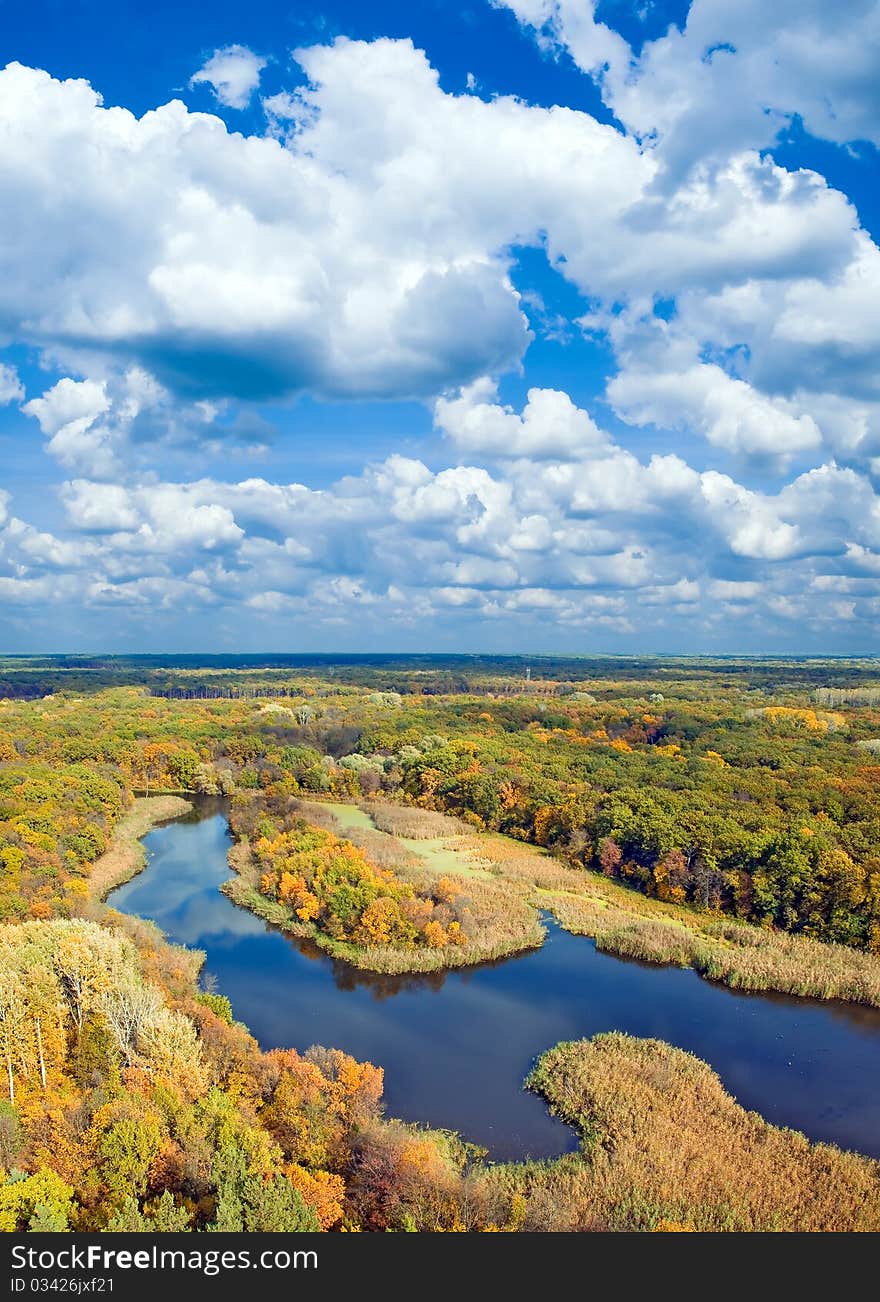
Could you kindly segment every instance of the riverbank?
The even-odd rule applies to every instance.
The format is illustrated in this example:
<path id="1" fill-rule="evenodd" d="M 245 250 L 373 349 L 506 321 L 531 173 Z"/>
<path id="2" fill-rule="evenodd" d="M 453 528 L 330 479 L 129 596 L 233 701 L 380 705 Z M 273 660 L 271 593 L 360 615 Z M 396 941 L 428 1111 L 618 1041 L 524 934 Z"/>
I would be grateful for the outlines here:
<path id="1" fill-rule="evenodd" d="M 547 903 L 563 927 L 574 933 L 592 937 L 598 948 L 622 957 L 652 963 L 692 967 L 703 977 L 741 991 L 774 992 L 822 1000 L 838 1000 L 880 1008 L 880 956 L 785 933 L 773 932 L 723 917 L 708 915 L 700 916 L 683 910 L 675 917 L 674 906 L 664 906 L 669 912 L 653 912 L 643 906 L 654 904 L 635 894 L 635 907 L 625 898 L 612 901 L 599 895 L 572 896 L 555 893 L 547 896 Z M 620 887 L 621 896 L 631 894 Z"/>
<path id="2" fill-rule="evenodd" d="M 582 1152 L 550 1163 L 513 1165 L 490 1169 L 484 1178 L 486 1192 L 508 1208 L 518 1205 L 520 1229 L 545 1231 L 666 1232 L 870 1232 L 880 1231 L 880 1162 L 821 1143 L 810 1143 L 801 1133 L 771 1125 L 754 1112 L 746 1111 L 726 1092 L 717 1074 L 703 1060 L 661 1041 L 635 1038 L 615 1032 L 559 1044 L 542 1055 L 526 1083 L 547 1102 L 553 1113 L 578 1129 L 582 1137 Z"/>
<path id="3" fill-rule="evenodd" d="M 568 866 L 546 852 L 493 833 L 480 837 L 491 868 L 522 884 L 533 907 L 550 910 L 565 930 L 594 939 L 598 948 L 618 956 L 656 964 L 691 967 L 703 977 L 743 991 L 780 993 L 823 1000 L 840 1000 L 880 1008 L 880 955 L 762 928 L 715 913 L 655 900 L 590 870 Z"/>
<path id="4" fill-rule="evenodd" d="M 101 903 L 111 891 L 136 875 L 144 867 L 145 851 L 141 841 L 159 823 L 182 816 L 191 810 L 192 804 L 178 795 L 166 795 L 136 798 L 131 808 L 116 825 L 109 849 L 93 863 L 87 882 L 90 900 Z"/>
<path id="5" fill-rule="evenodd" d="M 838 1000 L 880 1008 L 880 955 L 757 927 L 726 916 L 655 900 L 594 872 L 566 864 L 546 851 L 499 834 L 454 830 L 446 835 L 414 837 L 399 837 L 383 829 L 397 826 L 397 807 L 380 802 L 351 805 L 311 800 L 299 802 L 303 818 L 350 840 L 374 860 L 420 888 L 447 877 L 466 895 L 474 916 L 473 942 L 454 950 L 401 949 L 388 946 L 366 948 L 333 940 L 309 923 L 300 923 L 285 906 L 262 895 L 246 844 L 233 847 L 229 862 L 237 876 L 222 888 L 236 903 L 293 935 L 311 939 L 326 952 L 364 970 L 395 974 L 441 971 L 505 957 L 542 945 L 545 933 L 539 915 L 549 910 L 565 930 L 594 939 L 598 949 L 644 962 L 693 968 L 702 977 L 742 991 L 775 992 L 822 1000 Z"/>

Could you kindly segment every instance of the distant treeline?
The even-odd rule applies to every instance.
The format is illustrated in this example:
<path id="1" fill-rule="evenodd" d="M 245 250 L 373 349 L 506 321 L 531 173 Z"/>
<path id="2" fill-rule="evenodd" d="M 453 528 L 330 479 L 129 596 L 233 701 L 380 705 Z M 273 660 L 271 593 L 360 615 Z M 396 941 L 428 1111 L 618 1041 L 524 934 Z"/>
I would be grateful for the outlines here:
<path id="1" fill-rule="evenodd" d="M 191 686 L 164 686 L 150 685 L 150 696 L 176 700 L 252 699 L 270 698 L 274 699 L 302 696 L 302 689 L 299 685 L 278 684 L 260 685 L 233 683 L 199 684 Z"/>
<path id="2" fill-rule="evenodd" d="M 574 691 L 589 683 L 591 691 L 605 694 L 598 680 L 617 685 L 632 683 L 638 694 L 662 691 L 685 676 L 699 695 L 701 682 L 709 692 L 730 688 L 778 697 L 812 691 L 818 703 L 829 706 L 846 703 L 876 704 L 880 696 L 877 660 L 798 660 L 785 658 L 605 657 L 455 655 L 269 655 L 19 656 L 0 656 L 0 699 L 33 699 L 61 692 L 86 696 L 112 687 L 143 686 L 153 695 L 174 699 L 226 699 L 280 697 L 302 694 L 309 681 L 420 696 L 465 694 L 554 696 Z"/>
<path id="3" fill-rule="evenodd" d="M 57 684 L 41 683 L 34 681 L 22 681 L 0 680 L 0 699 L 30 700 L 37 699 L 50 694 L 57 689 Z"/>
<path id="4" fill-rule="evenodd" d="M 545 696 L 578 695 L 574 683 L 549 680 L 480 678 L 476 677 L 425 683 L 395 679 L 383 682 L 383 689 L 401 695 L 471 695 L 510 696 L 514 695 Z M 151 696 L 177 700 L 191 700 L 286 698 L 303 696 L 303 684 L 294 682 L 266 683 L 244 683 L 222 680 L 211 684 L 162 685 L 150 684 L 149 691 Z M 325 695 L 329 688 L 318 688 L 317 695 Z M 309 695 L 316 689 L 309 687 Z"/>

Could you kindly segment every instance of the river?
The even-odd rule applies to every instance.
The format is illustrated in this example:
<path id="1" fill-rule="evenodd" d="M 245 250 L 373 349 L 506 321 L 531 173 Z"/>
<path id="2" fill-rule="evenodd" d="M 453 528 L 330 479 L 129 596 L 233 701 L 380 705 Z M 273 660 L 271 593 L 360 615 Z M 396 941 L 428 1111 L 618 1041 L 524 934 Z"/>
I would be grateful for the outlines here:
<path id="1" fill-rule="evenodd" d="M 143 872 L 110 894 L 112 908 L 154 920 L 172 941 L 207 951 L 207 971 L 264 1048 L 327 1044 L 384 1067 L 388 1114 L 457 1130 L 498 1159 L 553 1156 L 577 1145 L 572 1131 L 549 1116 L 541 1100 L 523 1091 L 522 1082 L 536 1056 L 559 1041 L 614 1030 L 664 1039 L 707 1060 L 740 1102 L 776 1124 L 794 1127 L 811 1137 L 880 1157 L 880 1011 L 847 1004 L 738 993 L 703 980 L 694 971 L 631 962 L 597 951 L 591 939 L 570 935 L 548 919 L 548 939 L 541 949 L 476 967 L 435 974 L 397 977 L 367 973 L 331 958 L 309 942 L 292 939 L 231 902 L 217 889 L 228 877 L 229 833 L 221 802 L 202 801 L 189 816 L 155 829 L 144 838 L 148 859 Z"/>

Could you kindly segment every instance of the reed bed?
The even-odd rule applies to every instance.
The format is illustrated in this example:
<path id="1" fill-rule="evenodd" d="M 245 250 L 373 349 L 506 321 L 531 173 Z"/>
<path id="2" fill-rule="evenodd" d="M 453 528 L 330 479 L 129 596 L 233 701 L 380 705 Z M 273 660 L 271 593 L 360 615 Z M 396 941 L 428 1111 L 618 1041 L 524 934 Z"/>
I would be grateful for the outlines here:
<path id="1" fill-rule="evenodd" d="M 693 967 L 704 977 L 744 991 L 771 991 L 824 1000 L 837 999 L 880 1008 L 880 958 L 845 947 L 717 919 L 708 919 L 701 925 L 695 916 L 688 916 L 687 925 L 668 917 L 641 916 L 600 900 L 555 894 L 547 900 L 563 927 L 575 933 L 594 937 L 598 949 L 641 961 Z"/>
<path id="2" fill-rule="evenodd" d="M 742 1108 L 724 1089 L 717 1075 L 701 1060 L 664 1042 L 611 1033 L 586 1041 L 562 1043 L 541 1056 L 527 1084 L 545 1098 L 553 1112 L 580 1130 L 583 1152 L 554 1162 L 490 1168 L 484 1177 L 485 1191 L 502 1208 L 518 1198 L 523 1229 L 546 1230 L 749 1232 L 875 1232 L 880 1230 L 880 1162 L 824 1144 L 813 1144 L 797 1132 L 775 1127 Z"/>
<path id="3" fill-rule="evenodd" d="M 319 801 L 310 801 L 293 797 L 289 800 L 288 805 L 289 810 L 313 825 L 339 836 L 348 836 L 348 833 L 343 831 L 339 820 L 330 808 L 325 804 Z"/>
<path id="4" fill-rule="evenodd" d="M 91 866 L 87 880 L 90 901 L 101 901 L 114 889 L 139 873 L 145 865 L 145 852 L 140 840 L 160 823 L 180 817 L 192 809 L 190 802 L 176 795 L 136 798 L 130 808 L 116 826 L 109 848 Z"/>
<path id="5" fill-rule="evenodd" d="M 373 864 L 381 868 L 392 870 L 397 875 L 405 879 L 409 878 L 410 874 L 418 869 L 420 862 L 419 858 L 396 838 L 382 832 L 356 828 L 346 830 L 342 835 L 363 851 Z"/>
<path id="6" fill-rule="evenodd" d="M 416 840 L 429 839 L 448 836 L 456 836 L 472 832 L 472 828 L 466 823 L 453 816 L 416 807 L 377 802 L 371 802 L 366 807 L 377 828 L 393 836 Z"/>

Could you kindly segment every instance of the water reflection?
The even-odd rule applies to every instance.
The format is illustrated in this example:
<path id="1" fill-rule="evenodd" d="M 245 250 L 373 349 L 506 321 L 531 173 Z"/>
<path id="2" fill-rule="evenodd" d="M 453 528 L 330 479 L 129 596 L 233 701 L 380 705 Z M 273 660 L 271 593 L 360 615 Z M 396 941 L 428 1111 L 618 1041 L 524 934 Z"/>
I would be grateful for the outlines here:
<path id="1" fill-rule="evenodd" d="M 466 967 L 419 973 L 394 974 L 373 972 L 355 967 L 345 961 L 330 956 L 310 939 L 291 936 L 268 922 L 259 928 L 276 933 L 296 949 L 304 959 L 329 964 L 336 988 L 343 991 L 363 989 L 380 1001 L 411 991 L 440 992 L 450 977 L 466 983 L 481 972 L 495 969 L 519 960 L 528 958 L 533 951 L 526 951 L 503 958 L 489 960 Z M 545 917 L 545 926 L 556 929 L 552 918 Z"/>

